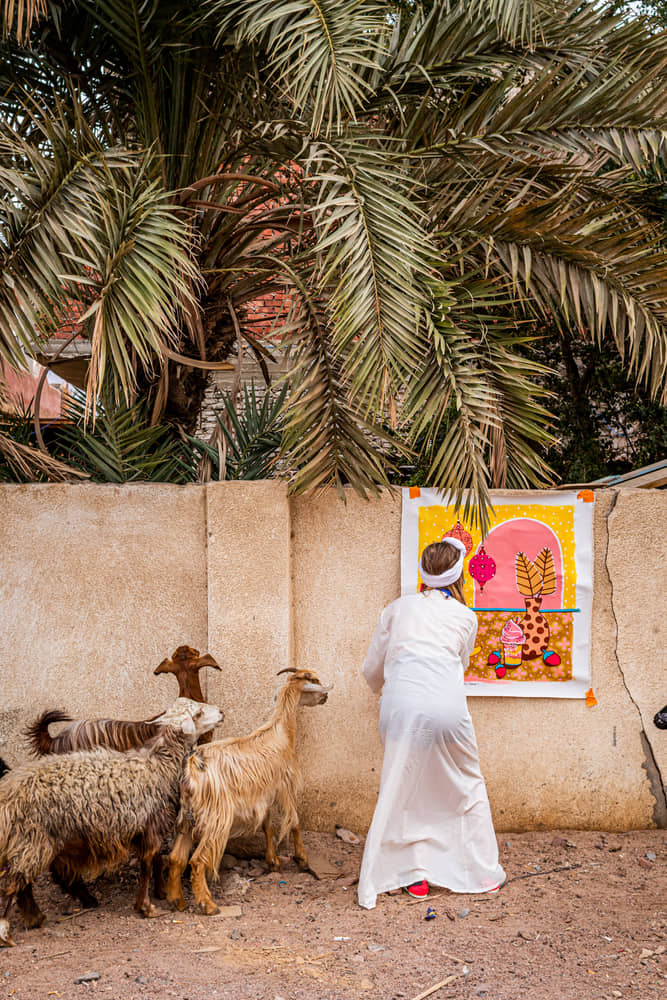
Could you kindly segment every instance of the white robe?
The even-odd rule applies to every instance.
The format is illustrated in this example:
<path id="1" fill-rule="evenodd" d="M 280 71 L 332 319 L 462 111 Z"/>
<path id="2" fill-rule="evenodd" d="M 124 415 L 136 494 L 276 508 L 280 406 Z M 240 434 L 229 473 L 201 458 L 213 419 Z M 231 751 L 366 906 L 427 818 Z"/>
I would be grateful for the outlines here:
<path id="1" fill-rule="evenodd" d="M 381 691 L 379 731 L 385 749 L 379 796 L 365 845 L 357 894 L 362 907 L 374 908 L 377 894 L 424 880 L 459 893 L 481 893 L 497 886 L 506 878 L 498 860 L 498 851 L 485 785 L 480 771 L 476 739 L 464 692 L 464 671 L 475 642 L 477 623 L 476 614 L 456 600 L 434 590 L 401 597 L 385 608 L 375 631 L 363 667 L 363 675 L 373 691 Z"/>

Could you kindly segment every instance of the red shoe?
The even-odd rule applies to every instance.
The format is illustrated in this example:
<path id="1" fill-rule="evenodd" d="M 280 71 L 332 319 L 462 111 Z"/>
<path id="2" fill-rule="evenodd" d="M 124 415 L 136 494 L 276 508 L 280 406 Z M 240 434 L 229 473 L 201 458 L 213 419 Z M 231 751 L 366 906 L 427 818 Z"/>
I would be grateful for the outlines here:
<path id="1" fill-rule="evenodd" d="M 415 898 L 426 898 L 429 894 L 429 886 L 425 879 L 420 882 L 407 886 L 405 891 Z"/>

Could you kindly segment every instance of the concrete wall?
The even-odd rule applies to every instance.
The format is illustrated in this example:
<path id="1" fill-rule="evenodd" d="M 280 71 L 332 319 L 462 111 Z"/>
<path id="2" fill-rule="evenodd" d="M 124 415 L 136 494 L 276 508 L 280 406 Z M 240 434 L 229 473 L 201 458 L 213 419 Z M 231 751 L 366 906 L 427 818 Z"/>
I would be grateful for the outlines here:
<path id="1" fill-rule="evenodd" d="M 203 672 L 204 691 L 227 712 L 219 736 L 248 731 L 264 721 L 281 680 L 274 675 L 285 666 L 309 667 L 335 687 L 326 705 L 301 711 L 298 741 L 305 779 L 301 813 L 304 827 L 331 829 L 336 822 L 364 832 L 372 814 L 381 765 L 376 698 L 367 689 L 358 671 L 380 610 L 400 592 L 400 494 L 386 494 L 375 502 L 349 495 L 345 504 L 330 494 L 313 500 L 289 499 L 283 483 L 263 482 L 187 486 L 6 486 L 0 488 L 0 632 L 4 654 L 0 700 L 0 754 L 12 765 L 25 755 L 21 730 L 44 708 L 65 707 L 73 716 L 144 718 L 159 712 L 178 693 L 171 675 L 153 676 L 153 668 L 183 642 L 212 653 L 224 669 Z M 598 703 L 594 708 L 573 700 L 469 698 L 497 830 L 549 827 L 624 829 L 667 824 L 663 779 L 667 772 L 667 732 L 654 728 L 651 717 L 667 700 L 664 574 L 661 567 L 667 533 L 667 495 L 661 491 L 596 492 L 592 680 Z"/>

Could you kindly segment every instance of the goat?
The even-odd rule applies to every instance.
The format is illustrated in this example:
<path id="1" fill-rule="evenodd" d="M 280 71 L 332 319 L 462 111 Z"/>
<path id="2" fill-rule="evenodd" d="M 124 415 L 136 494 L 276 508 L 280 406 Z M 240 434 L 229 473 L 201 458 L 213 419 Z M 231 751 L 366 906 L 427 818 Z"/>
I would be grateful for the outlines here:
<path id="1" fill-rule="evenodd" d="M 101 748 L 64 755 L 52 755 L 14 769 L 0 781 L 0 893 L 7 902 L 0 917 L 0 945 L 12 945 L 7 917 L 12 901 L 16 901 L 27 928 L 40 926 L 45 918 L 32 899 L 31 884 L 37 876 L 47 871 L 55 858 L 62 872 L 92 876 L 118 868 L 134 849 L 140 861 L 139 889 L 134 909 L 147 918 L 155 914 L 148 891 L 151 868 L 163 838 L 175 820 L 183 760 L 197 736 L 218 724 L 222 715 L 216 706 L 198 704 L 196 713 L 179 731 L 167 726 L 144 747 L 127 753 Z"/>
<path id="2" fill-rule="evenodd" d="M 53 738 L 48 732 L 49 724 L 65 721 L 70 723 L 72 719 L 61 710 L 46 711 L 25 731 L 31 752 L 36 756 L 68 753 L 104 747 L 122 752 L 140 748 L 160 733 L 166 725 L 182 730 L 185 720 L 191 721 L 199 710 L 202 703 L 185 697 L 179 697 L 162 714 L 144 722 L 130 722 L 104 719 L 73 722 Z M 80 877 L 69 875 L 63 871 L 58 861 L 54 860 L 51 870 L 52 877 L 61 890 L 80 902 L 86 908 L 96 907 L 99 903 Z M 165 894 L 161 856 L 157 854 L 154 865 L 154 893 L 159 898 L 164 898 Z M 36 904 L 30 901 L 31 890 L 27 890 L 23 908 L 30 908 L 37 912 Z"/>
<path id="3" fill-rule="evenodd" d="M 169 725 L 175 728 L 181 728 L 184 719 L 189 719 L 203 701 L 179 696 L 173 704 L 160 715 L 148 720 L 135 722 L 104 719 L 72 722 L 71 718 L 61 710 L 45 711 L 25 732 L 31 753 L 36 756 L 67 753 L 79 750 L 89 750 L 101 746 L 123 752 L 141 747 L 158 734 L 164 726 Z M 72 723 L 55 736 L 49 734 L 49 724 L 68 721 Z"/>
<path id="4" fill-rule="evenodd" d="M 164 659 L 154 671 L 154 676 L 166 672 L 172 673 L 176 676 L 179 686 L 179 696 L 188 698 L 200 702 L 206 701 L 202 693 L 198 670 L 207 665 L 220 671 L 220 666 L 210 654 L 206 653 L 201 657 L 198 650 L 186 645 L 181 645 L 176 649 L 171 658 Z M 199 739 L 200 744 L 211 742 L 212 733 L 207 733 Z"/>
<path id="5" fill-rule="evenodd" d="M 280 866 L 275 849 L 271 813 L 273 805 L 279 808 L 281 819 L 277 842 L 289 831 L 292 835 L 295 860 L 302 870 L 308 869 L 308 861 L 299 826 L 296 805 L 300 776 L 295 750 L 296 710 L 299 704 L 309 706 L 322 704 L 327 700 L 329 688 L 323 687 L 315 674 L 309 671 L 286 668 L 292 675 L 279 693 L 273 712 L 267 722 L 249 735 L 224 739 L 196 748 L 186 762 L 181 781 L 181 807 L 176 830 L 177 834 L 169 860 L 169 874 L 167 897 L 175 909 L 182 910 L 185 906 L 181 881 L 193 844 L 198 843 L 190 859 L 192 885 L 196 903 L 202 912 L 209 916 L 219 912 L 210 895 L 205 875 L 217 871 L 231 833 L 256 831 L 262 826 L 266 839 L 265 861 L 272 871 Z"/>

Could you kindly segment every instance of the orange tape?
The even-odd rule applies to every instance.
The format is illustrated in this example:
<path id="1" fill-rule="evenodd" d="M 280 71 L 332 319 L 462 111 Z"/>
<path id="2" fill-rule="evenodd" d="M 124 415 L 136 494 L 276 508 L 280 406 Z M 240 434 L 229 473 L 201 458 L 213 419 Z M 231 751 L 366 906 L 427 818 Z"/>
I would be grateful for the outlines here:
<path id="1" fill-rule="evenodd" d="M 409 487 L 409 497 L 412 499 L 417 498 L 421 496 L 421 491 L 419 487 L 413 487 Z"/>

